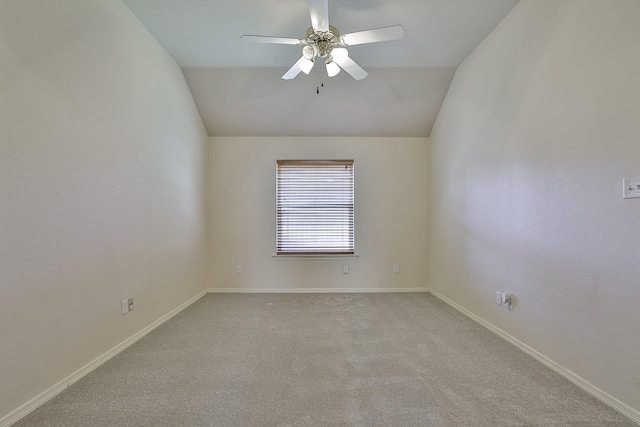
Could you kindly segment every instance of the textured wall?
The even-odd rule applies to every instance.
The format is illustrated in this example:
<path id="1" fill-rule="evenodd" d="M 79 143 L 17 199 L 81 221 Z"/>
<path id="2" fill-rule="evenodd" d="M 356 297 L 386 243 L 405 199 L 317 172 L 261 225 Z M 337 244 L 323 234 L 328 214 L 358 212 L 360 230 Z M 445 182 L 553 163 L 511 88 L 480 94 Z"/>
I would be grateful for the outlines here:
<path id="1" fill-rule="evenodd" d="M 119 0 L 65 0 L 35 1 L 7 0 L 0 3 L 0 245 L 0 418 L 205 289 L 205 170 L 207 137 L 180 69 Z M 122 317 L 120 313 L 120 299 L 134 297 L 136 310 Z"/>
<path id="2" fill-rule="evenodd" d="M 640 310 L 640 199 L 622 200 L 622 178 L 640 175 L 640 2 L 633 0 L 592 1 L 580 0 L 523 0 L 458 69 L 432 134 L 430 287 L 535 349 L 631 407 L 640 410 Z M 517 296 L 517 306 L 512 313 L 494 303 L 495 291 L 510 291 Z"/>
<path id="3" fill-rule="evenodd" d="M 213 246 L 210 261 L 212 286 L 219 288 L 262 288 L 281 289 L 304 288 L 344 289 L 367 288 L 426 288 L 427 272 L 425 260 L 427 256 L 427 195 L 425 185 L 427 173 L 427 138 L 233 138 L 211 137 L 211 165 L 210 192 Z M 275 252 L 275 164 L 277 159 L 355 159 L 355 239 L 357 260 L 275 260 L 271 257 Z M 342 274 L 342 264 L 350 264 L 350 274 Z M 243 266 L 243 274 L 234 274 L 237 263 Z M 400 273 L 393 274 L 394 264 L 400 265 Z"/>

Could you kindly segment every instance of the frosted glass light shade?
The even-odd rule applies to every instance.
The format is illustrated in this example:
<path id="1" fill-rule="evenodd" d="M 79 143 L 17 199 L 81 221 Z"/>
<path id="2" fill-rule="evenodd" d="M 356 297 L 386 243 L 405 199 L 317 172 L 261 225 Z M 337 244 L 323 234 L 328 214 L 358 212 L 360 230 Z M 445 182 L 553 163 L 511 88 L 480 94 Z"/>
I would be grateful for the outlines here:
<path id="1" fill-rule="evenodd" d="M 333 61 L 328 61 L 326 64 L 327 75 L 330 77 L 334 77 L 336 75 L 340 72 L 340 67 Z"/>
<path id="2" fill-rule="evenodd" d="M 348 58 L 348 53 L 347 49 L 343 48 L 334 48 L 331 53 L 331 55 L 334 61 L 335 61 L 339 64 Z"/>
<path id="3" fill-rule="evenodd" d="M 313 59 L 316 55 L 316 51 L 313 46 L 309 45 L 305 45 L 302 50 L 303 57 L 308 60 L 313 60 Z"/>
<path id="4" fill-rule="evenodd" d="M 314 63 L 314 62 L 310 60 L 305 59 L 301 61 L 300 60 L 299 66 L 300 70 L 306 74 L 308 75 L 313 67 Z"/>

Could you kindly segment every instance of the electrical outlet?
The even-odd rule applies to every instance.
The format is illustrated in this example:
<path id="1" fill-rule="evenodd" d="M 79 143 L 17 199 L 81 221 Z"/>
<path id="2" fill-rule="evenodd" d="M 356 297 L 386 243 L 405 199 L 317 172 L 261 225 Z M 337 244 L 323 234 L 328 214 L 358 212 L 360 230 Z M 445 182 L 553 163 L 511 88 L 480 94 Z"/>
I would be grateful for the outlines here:
<path id="1" fill-rule="evenodd" d="M 348 274 L 349 272 L 349 266 L 347 265 L 343 265 L 343 274 Z"/>
<path id="2" fill-rule="evenodd" d="M 131 298 L 129 299 L 128 300 L 128 311 L 133 311 L 134 309 L 134 300 L 135 299 Z"/>
<path id="3" fill-rule="evenodd" d="M 236 265 L 235 269 L 235 273 L 237 274 L 241 274 L 242 272 L 242 266 L 240 265 Z"/>
<path id="4" fill-rule="evenodd" d="M 394 273 L 398 273 L 400 272 L 399 265 L 394 265 L 393 267 L 393 271 Z"/>
<path id="5" fill-rule="evenodd" d="M 508 310 L 513 310 L 513 304 L 514 298 L 512 294 L 505 292 L 503 292 L 502 295 L 502 302 L 507 305 Z"/>
<path id="6" fill-rule="evenodd" d="M 502 293 L 499 291 L 497 291 L 496 294 L 496 304 L 501 305 L 502 305 Z"/>
<path id="7" fill-rule="evenodd" d="M 623 181 L 623 198 L 625 199 L 636 198 L 640 198 L 640 177 L 636 177 L 632 178 L 625 178 Z"/>
<path id="8" fill-rule="evenodd" d="M 127 313 L 129 311 L 128 306 L 128 300 L 126 299 L 121 301 L 121 314 L 123 315 Z"/>
<path id="9" fill-rule="evenodd" d="M 502 295 L 502 302 L 505 303 L 509 303 L 511 300 L 511 295 L 509 293 L 505 292 L 503 292 Z"/>

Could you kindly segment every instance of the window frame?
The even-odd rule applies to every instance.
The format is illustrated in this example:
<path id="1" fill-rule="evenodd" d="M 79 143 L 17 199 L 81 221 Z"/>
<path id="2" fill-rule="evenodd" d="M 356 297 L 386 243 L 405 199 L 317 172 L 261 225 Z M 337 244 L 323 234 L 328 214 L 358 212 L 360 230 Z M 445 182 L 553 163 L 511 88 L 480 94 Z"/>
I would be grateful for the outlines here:
<path id="1" fill-rule="evenodd" d="M 274 258 L 357 258 L 356 252 L 355 233 L 355 162 L 353 159 L 334 159 L 330 160 L 322 159 L 306 159 L 304 160 L 277 160 L 275 165 L 276 169 L 275 178 L 275 251 Z M 313 250 L 299 250 L 301 251 L 283 249 L 283 245 L 280 236 L 283 232 L 281 221 L 282 217 L 281 213 L 282 205 L 280 198 L 280 192 L 281 166 L 318 167 L 326 166 L 333 169 L 337 166 L 345 166 L 350 168 L 350 186 L 347 190 L 350 194 L 350 203 L 347 204 L 347 209 L 350 213 L 346 222 L 347 230 L 347 242 L 346 250 L 323 250 L 322 245 Z"/>

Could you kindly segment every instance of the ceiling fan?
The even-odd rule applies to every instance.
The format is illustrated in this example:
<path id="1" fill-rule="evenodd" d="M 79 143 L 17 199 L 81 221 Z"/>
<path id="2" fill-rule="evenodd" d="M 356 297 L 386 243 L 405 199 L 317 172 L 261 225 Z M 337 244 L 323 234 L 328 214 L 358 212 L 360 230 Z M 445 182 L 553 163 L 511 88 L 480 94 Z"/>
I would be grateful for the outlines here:
<path id="1" fill-rule="evenodd" d="M 400 39 L 404 37 L 405 29 L 400 25 L 396 25 L 345 34 L 341 34 L 338 29 L 333 26 L 329 25 L 328 0 L 308 0 L 312 27 L 307 30 L 305 39 L 267 36 L 243 35 L 239 39 L 248 42 L 253 42 L 292 45 L 302 45 L 302 56 L 281 78 L 285 80 L 290 80 L 296 77 L 301 71 L 308 75 L 317 60 L 324 61 L 327 74 L 330 78 L 336 75 L 343 69 L 356 80 L 364 79 L 368 74 L 365 70 L 349 57 L 346 47 L 362 44 Z"/>

